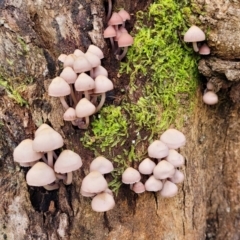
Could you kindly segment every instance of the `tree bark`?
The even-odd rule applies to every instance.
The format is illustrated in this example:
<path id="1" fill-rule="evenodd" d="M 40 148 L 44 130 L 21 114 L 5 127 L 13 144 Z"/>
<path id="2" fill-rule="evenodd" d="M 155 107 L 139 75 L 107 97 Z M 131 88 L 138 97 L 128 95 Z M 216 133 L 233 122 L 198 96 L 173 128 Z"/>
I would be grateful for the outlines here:
<path id="1" fill-rule="evenodd" d="M 240 240 L 240 223 L 239 219 L 240 209 L 240 164 L 239 160 L 240 138 L 240 110 L 236 91 L 239 79 L 240 38 L 239 27 L 240 4 L 236 2 L 198 0 L 196 4 L 198 8 L 206 9 L 206 14 L 198 17 L 206 27 L 210 26 L 208 42 L 214 56 L 203 58 L 199 64 L 199 70 L 208 79 L 217 78 L 220 83 L 219 91 L 221 102 L 215 106 L 206 106 L 201 101 L 202 90 L 200 88 L 196 97 L 200 100 L 192 116 L 182 130 L 187 135 L 187 145 L 180 151 L 186 158 L 186 164 L 182 169 L 186 178 L 180 188 L 177 196 L 166 200 L 153 193 L 135 194 L 123 185 L 115 198 L 116 204 L 114 209 L 105 213 L 96 213 L 91 210 L 90 199 L 82 197 L 80 193 L 81 182 L 88 170 L 89 163 L 94 156 L 80 145 L 79 139 L 84 133 L 80 130 L 73 129 L 70 123 L 64 123 L 62 119 L 63 111 L 59 100 L 49 97 L 46 91 L 53 77 L 59 74 L 61 66 L 56 59 L 62 53 L 71 54 L 77 47 L 85 52 L 88 46 L 92 43 L 103 49 L 107 59 L 111 53 L 104 40 L 102 34 L 105 23 L 105 14 L 106 2 L 99 0 L 60 0 L 56 1 L 2 0 L 0 6 L 0 81 L 5 81 L 14 89 L 18 88 L 28 105 L 21 106 L 13 98 L 13 91 L 7 87 L 0 89 L 0 200 L 0 239 L 16 240 L 45 239 L 83 240 L 146 239 L 170 240 L 209 239 Z M 23 139 L 32 138 L 35 130 L 43 122 L 48 123 L 64 137 L 65 147 L 88 156 L 84 161 L 84 168 L 73 173 L 73 185 L 67 186 L 61 185 L 58 191 L 49 192 L 42 189 L 27 186 L 25 179 L 26 171 L 13 162 L 12 151 Z M 115 1 L 115 7 L 122 6 L 134 14 L 136 7 L 144 10 L 150 1 L 135 0 L 131 1 Z"/>

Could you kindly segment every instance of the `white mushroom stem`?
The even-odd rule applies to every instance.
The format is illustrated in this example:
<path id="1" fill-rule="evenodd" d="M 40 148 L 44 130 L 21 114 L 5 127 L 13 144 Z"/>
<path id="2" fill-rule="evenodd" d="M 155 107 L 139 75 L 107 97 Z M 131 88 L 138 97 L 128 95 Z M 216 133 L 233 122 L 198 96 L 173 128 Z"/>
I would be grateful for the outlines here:
<path id="1" fill-rule="evenodd" d="M 56 178 L 59 179 L 65 180 L 67 177 L 67 176 L 63 174 L 59 174 L 55 173 Z"/>
<path id="2" fill-rule="evenodd" d="M 102 107 L 105 102 L 106 97 L 106 93 L 102 93 L 101 96 L 101 100 L 99 104 L 96 108 L 96 109 L 95 113 L 99 111 Z"/>
<path id="3" fill-rule="evenodd" d="M 73 86 L 72 84 L 69 84 L 71 91 L 71 93 L 70 94 L 72 99 L 74 103 L 74 108 L 76 106 L 78 102 L 74 93 Z"/>
<path id="4" fill-rule="evenodd" d="M 59 185 L 56 183 L 52 184 L 51 184 L 43 186 L 46 190 L 50 191 L 55 190 L 59 188 Z"/>
<path id="5" fill-rule="evenodd" d="M 199 51 L 199 49 L 197 45 L 197 42 L 194 42 L 192 43 L 194 51 L 197 52 Z"/>
<path id="6" fill-rule="evenodd" d="M 53 167 L 53 151 L 50 151 L 48 152 L 47 153 L 48 158 L 47 156 L 48 159 L 48 164 L 52 169 Z"/>
<path id="7" fill-rule="evenodd" d="M 70 185 L 72 182 L 72 172 L 68 172 L 67 175 L 67 179 L 62 182 L 66 185 Z"/>
<path id="8" fill-rule="evenodd" d="M 48 164 L 48 160 L 47 159 L 43 154 L 42 159 L 46 164 Z"/>
<path id="9" fill-rule="evenodd" d="M 60 97 L 60 99 L 61 103 L 65 110 L 67 110 L 69 107 L 67 103 L 66 102 L 64 97 Z"/>
<path id="10" fill-rule="evenodd" d="M 88 91 L 84 91 L 85 98 L 88 100 L 90 99 L 89 92 Z"/>
<path id="11" fill-rule="evenodd" d="M 128 47 L 124 47 L 123 53 L 120 55 L 118 55 L 117 54 L 116 59 L 120 61 L 124 58 L 127 53 Z"/>

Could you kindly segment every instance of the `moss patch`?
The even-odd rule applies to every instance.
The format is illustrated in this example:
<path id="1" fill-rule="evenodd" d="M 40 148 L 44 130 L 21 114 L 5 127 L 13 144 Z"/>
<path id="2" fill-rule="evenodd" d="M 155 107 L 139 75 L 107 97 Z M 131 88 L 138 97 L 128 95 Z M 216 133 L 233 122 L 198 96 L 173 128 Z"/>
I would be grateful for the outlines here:
<path id="1" fill-rule="evenodd" d="M 113 180 L 109 185 L 116 191 L 120 185 L 118 179 L 125 167 L 129 165 L 133 165 L 144 157 L 148 145 L 151 140 L 159 135 L 170 126 L 181 127 L 184 121 L 190 113 L 194 105 L 194 98 L 197 87 L 197 58 L 194 54 L 192 49 L 185 44 L 182 40 L 184 32 L 188 29 L 186 20 L 189 17 L 191 12 L 188 6 L 188 1 L 164 0 L 158 0 L 149 7 L 148 12 L 137 12 L 137 20 L 132 34 L 134 37 L 134 45 L 129 49 L 126 62 L 121 64 L 120 73 L 124 77 L 130 77 L 129 86 L 125 87 L 129 89 L 128 95 L 122 102 L 120 107 L 105 106 L 100 113 L 100 118 L 95 117 L 91 125 L 91 129 L 86 133 L 85 137 L 81 139 L 84 146 L 95 150 L 96 154 L 101 154 L 110 157 L 115 162 L 116 168 L 113 174 Z M 117 143 L 113 142 L 115 138 Z"/>

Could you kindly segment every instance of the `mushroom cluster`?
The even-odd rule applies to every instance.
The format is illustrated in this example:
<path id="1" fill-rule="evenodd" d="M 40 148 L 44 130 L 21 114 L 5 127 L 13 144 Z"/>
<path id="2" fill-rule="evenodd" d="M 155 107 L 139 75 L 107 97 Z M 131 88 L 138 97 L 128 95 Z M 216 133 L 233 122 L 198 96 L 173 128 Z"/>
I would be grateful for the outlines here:
<path id="1" fill-rule="evenodd" d="M 156 140 L 148 146 L 148 154 L 149 158 L 145 158 L 140 164 L 137 170 L 131 167 L 127 168 L 122 175 L 122 182 L 126 184 L 130 184 L 130 188 L 136 193 L 141 193 L 147 191 L 151 191 L 156 192 L 160 191 L 160 195 L 163 197 L 172 197 L 176 195 L 178 191 L 177 183 L 180 183 L 184 180 L 184 176 L 182 172 L 177 169 L 184 164 L 184 157 L 175 149 L 177 149 L 185 145 L 186 139 L 184 135 L 179 131 L 175 129 L 169 129 L 161 135 L 160 140 Z M 141 174 L 150 176 L 143 185 L 141 181 Z M 152 158 L 153 160 L 149 159 Z"/>
<path id="2" fill-rule="evenodd" d="M 93 210 L 97 212 L 104 212 L 110 210 L 115 206 L 115 202 L 114 200 L 112 191 L 108 188 L 108 184 L 103 174 L 107 174 L 114 170 L 112 163 L 109 160 L 102 156 L 99 156 L 92 161 L 90 165 L 90 173 L 83 179 L 81 187 L 81 194 L 85 197 L 92 197 L 92 200 L 91 205 Z"/>
<path id="3" fill-rule="evenodd" d="M 64 68 L 60 75 L 53 79 L 48 89 L 48 94 L 53 97 L 59 97 L 62 104 L 65 110 L 63 117 L 64 121 L 71 121 L 73 125 L 77 126 L 81 129 L 87 129 L 89 124 L 89 117 L 99 111 L 102 107 L 105 101 L 106 93 L 107 92 L 113 89 L 113 83 L 108 77 L 108 73 L 106 69 L 101 66 L 101 59 L 104 57 L 101 49 L 94 45 L 90 45 L 86 53 L 84 53 L 80 50 L 76 49 L 73 54 L 67 55 L 61 54 L 58 59 L 63 63 Z M 64 96 L 70 96 L 69 102 L 68 104 Z M 99 96 L 101 98 L 99 102 L 97 101 Z"/>
<path id="4" fill-rule="evenodd" d="M 62 136 L 47 124 L 42 124 L 36 131 L 34 140 L 30 139 L 26 139 L 21 142 L 14 150 L 13 155 L 14 161 L 19 163 L 23 167 L 31 167 L 26 176 L 26 180 L 28 185 L 32 186 L 43 187 L 47 190 L 54 190 L 59 188 L 58 180 L 63 180 L 64 184 L 68 185 L 72 183 L 72 171 L 79 169 L 82 165 L 82 161 L 80 156 L 74 152 L 70 150 L 63 150 L 58 157 L 54 150 L 61 148 L 64 145 Z"/>
<path id="5" fill-rule="evenodd" d="M 126 10 L 122 9 L 117 13 L 118 12 L 113 12 L 111 17 L 108 22 L 108 26 L 105 30 L 104 33 L 104 38 L 109 38 L 110 40 L 112 49 L 117 59 L 121 61 L 125 56 L 127 52 L 129 45 L 130 47 L 133 43 L 133 39 L 131 35 L 128 32 L 125 27 L 125 22 L 130 19 L 130 15 Z M 121 48 L 122 50 L 123 48 L 122 53 L 121 52 Z"/>

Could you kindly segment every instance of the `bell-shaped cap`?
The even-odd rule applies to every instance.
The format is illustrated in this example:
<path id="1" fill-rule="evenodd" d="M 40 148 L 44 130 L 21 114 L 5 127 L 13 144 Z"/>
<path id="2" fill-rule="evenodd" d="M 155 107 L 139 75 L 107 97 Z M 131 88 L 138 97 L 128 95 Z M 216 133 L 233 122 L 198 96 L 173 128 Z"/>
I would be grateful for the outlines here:
<path id="1" fill-rule="evenodd" d="M 76 59 L 76 56 L 73 54 L 71 54 L 67 56 L 64 61 L 64 68 L 67 67 L 71 67 L 72 68 Z"/>
<path id="2" fill-rule="evenodd" d="M 76 120 L 77 116 L 76 118 L 76 113 L 74 108 L 70 107 L 65 111 L 65 112 L 63 116 L 63 119 L 66 121 L 72 121 Z"/>
<path id="3" fill-rule="evenodd" d="M 145 183 L 145 187 L 146 191 L 151 191 L 156 192 L 161 190 L 163 185 L 161 180 L 157 179 L 152 175 L 152 177 L 151 175 Z"/>
<path id="4" fill-rule="evenodd" d="M 66 54 L 60 54 L 58 58 L 59 61 L 63 63 L 64 63 L 65 60 L 67 56 Z"/>
<path id="5" fill-rule="evenodd" d="M 179 167 L 183 165 L 184 165 L 184 157 L 175 150 L 174 149 L 170 149 L 169 152 L 168 156 L 166 158 L 167 161 L 171 163 L 174 167 Z"/>
<path id="6" fill-rule="evenodd" d="M 95 78 L 95 84 L 94 93 L 104 93 L 113 89 L 113 85 L 112 81 L 105 76 L 101 75 L 100 75 Z"/>
<path id="7" fill-rule="evenodd" d="M 140 181 L 141 180 L 141 176 L 139 172 L 135 169 L 131 167 L 129 167 L 123 172 L 122 177 L 122 182 L 126 184 L 133 184 Z"/>
<path id="8" fill-rule="evenodd" d="M 206 43 L 205 43 L 200 47 L 199 52 L 199 54 L 202 55 L 209 55 L 211 50 L 210 49 Z"/>
<path id="9" fill-rule="evenodd" d="M 161 160 L 163 161 L 160 161 L 154 169 L 153 174 L 156 179 L 165 179 L 173 176 L 175 172 L 175 169 L 173 165 L 165 160 Z"/>
<path id="10" fill-rule="evenodd" d="M 172 183 L 172 182 L 167 180 L 163 185 L 163 187 L 161 191 L 160 190 L 160 195 L 163 197 L 173 197 L 177 194 L 178 190 L 178 188 L 176 184 Z"/>
<path id="11" fill-rule="evenodd" d="M 77 78 L 77 79 L 74 85 L 77 92 L 78 91 L 87 91 L 93 89 L 94 89 L 95 85 L 95 83 L 93 79 L 88 75 L 85 73 L 81 73 Z"/>
<path id="12" fill-rule="evenodd" d="M 106 180 L 100 172 L 96 171 L 92 171 L 86 176 L 85 177 L 82 182 L 81 188 L 83 192 L 90 193 L 98 193 L 102 192 L 106 189 L 108 188 L 108 184 Z"/>
<path id="13" fill-rule="evenodd" d="M 172 149 L 176 149 L 181 147 L 185 145 L 186 141 L 186 138 L 183 133 L 175 129 L 168 129 L 161 135 L 160 140 L 168 146 L 168 148 Z"/>
<path id="14" fill-rule="evenodd" d="M 133 41 L 133 37 L 129 34 L 126 32 L 122 32 L 118 39 L 118 46 L 121 47 L 127 47 L 132 45 L 134 40 Z"/>
<path id="15" fill-rule="evenodd" d="M 92 68 L 94 68 L 102 64 L 101 63 L 101 62 L 99 57 L 93 53 L 91 52 L 87 52 L 86 51 L 85 56 L 90 64 L 91 64 Z"/>
<path id="16" fill-rule="evenodd" d="M 168 154 L 169 150 L 166 144 L 159 140 L 156 140 L 154 141 L 149 145 L 148 150 L 148 156 L 152 158 L 155 158 L 160 159 L 166 157 Z"/>
<path id="17" fill-rule="evenodd" d="M 42 154 L 37 152 L 33 150 L 33 140 L 31 139 L 25 139 L 14 149 L 13 156 L 15 162 L 23 163 L 27 163 L 34 162 L 42 158 Z"/>
<path id="18" fill-rule="evenodd" d="M 61 152 L 61 153 L 57 159 L 55 164 L 54 165 L 54 171 L 58 173 L 62 173 L 62 174 L 74 171 L 78 169 L 82 166 L 82 161 L 80 156 L 76 153 L 70 150 L 65 150 Z"/>
<path id="19" fill-rule="evenodd" d="M 114 37 L 114 41 L 118 41 L 118 40 L 122 33 L 128 33 L 128 32 L 125 27 L 122 26 L 119 28 L 118 29 L 116 32 L 116 36 Z"/>
<path id="20" fill-rule="evenodd" d="M 100 75 L 102 75 L 106 77 L 108 77 L 108 73 L 106 69 L 100 65 L 100 66 L 97 67 L 93 69 L 93 76 L 91 77 L 95 78 Z"/>
<path id="21" fill-rule="evenodd" d="M 90 167 L 90 171 L 98 171 L 103 174 L 105 174 L 109 173 L 114 170 L 112 162 L 109 161 L 109 160 L 102 156 L 100 156 L 96 158 L 91 162 Z"/>
<path id="22" fill-rule="evenodd" d="M 212 91 L 207 91 L 203 96 L 203 102 L 207 104 L 208 105 L 214 105 L 218 103 L 218 97 L 216 93 Z"/>
<path id="23" fill-rule="evenodd" d="M 121 16 L 121 18 L 124 20 L 122 21 L 130 20 L 130 15 L 126 10 L 122 9 L 117 13 Z"/>
<path id="24" fill-rule="evenodd" d="M 85 53 L 84 56 L 81 56 L 77 57 L 75 61 L 74 62 L 73 68 L 76 73 L 80 73 L 90 71 L 92 68 L 91 64 L 89 62 L 85 56 Z"/>
<path id="25" fill-rule="evenodd" d="M 26 176 L 27 184 L 31 186 L 44 186 L 53 183 L 56 179 L 55 173 L 54 173 L 53 169 L 43 162 L 38 162 L 29 170 Z"/>
<path id="26" fill-rule="evenodd" d="M 112 26 L 108 26 L 104 31 L 104 38 L 111 38 L 116 36 L 117 34 L 115 28 Z"/>
<path id="27" fill-rule="evenodd" d="M 118 13 L 114 12 L 113 12 L 111 17 L 108 22 L 108 26 L 111 25 L 121 25 L 123 23 L 123 19 L 122 18 Z"/>
<path id="28" fill-rule="evenodd" d="M 137 182 L 135 183 L 134 183 L 131 189 L 133 191 L 138 194 L 145 192 L 145 187 L 143 183 L 141 182 Z"/>
<path id="29" fill-rule="evenodd" d="M 107 193 L 103 192 L 98 194 L 94 197 L 93 198 L 91 204 L 92 209 L 97 212 L 104 212 L 113 209 L 115 205 L 115 202 L 113 196 Z"/>
<path id="30" fill-rule="evenodd" d="M 205 39 L 205 33 L 198 27 L 194 25 L 192 26 L 191 26 L 185 34 L 184 37 L 184 41 L 187 42 L 197 42 L 204 41 Z"/>
<path id="31" fill-rule="evenodd" d="M 88 48 L 87 52 L 90 52 L 94 54 L 100 59 L 104 58 L 104 55 L 102 51 L 99 47 L 96 46 L 91 44 Z"/>
<path id="32" fill-rule="evenodd" d="M 54 78 L 48 88 L 48 95 L 54 97 L 60 97 L 69 95 L 71 91 L 70 87 L 66 81 L 62 78 L 61 77 L 58 77 Z"/>
<path id="33" fill-rule="evenodd" d="M 54 150 L 62 147 L 64 143 L 63 144 L 63 139 L 61 135 L 57 132 L 51 128 L 45 128 L 38 132 L 38 133 L 33 141 L 33 149 L 38 152 L 45 152 L 52 151 Z"/>
<path id="34" fill-rule="evenodd" d="M 75 49 L 74 53 L 73 54 L 77 57 L 81 56 L 85 56 L 85 53 L 78 49 Z"/>
<path id="35" fill-rule="evenodd" d="M 48 128 L 48 129 L 51 128 L 52 129 L 48 124 L 42 123 L 44 124 L 41 124 L 35 132 L 35 134 L 34 132 L 35 138 L 43 129 Z"/>
<path id="36" fill-rule="evenodd" d="M 75 83 L 76 79 L 77 79 L 77 75 L 71 67 L 68 67 L 64 68 L 60 75 L 60 77 L 64 79 L 68 84 L 72 84 Z"/>
<path id="37" fill-rule="evenodd" d="M 172 182 L 178 184 L 176 183 L 180 183 L 183 182 L 184 178 L 184 175 L 181 171 L 177 170 L 176 170 L 174 174 L 169 180 Z"/>
<path id="38" fill-rule="evenodd" d="M 76 110 L 76 113 L 77 117 L 81 118 L 90 116 L 95 113 L 96 109 L 96 108 L 88 99 L 84 98 L 82 98 L 78 103 L 75 110 Z"/>
<path id="39" fill-rule="evenodd" d="M 145 175 L 149 174 L 149 175 L 153 173 L 153 169 L 154 169 L 156 165 L 153 161 L 148 158 L 145 158 L 140 164 L 138 168 L 139 172 L 143 174 L 147 174 Z"/>

